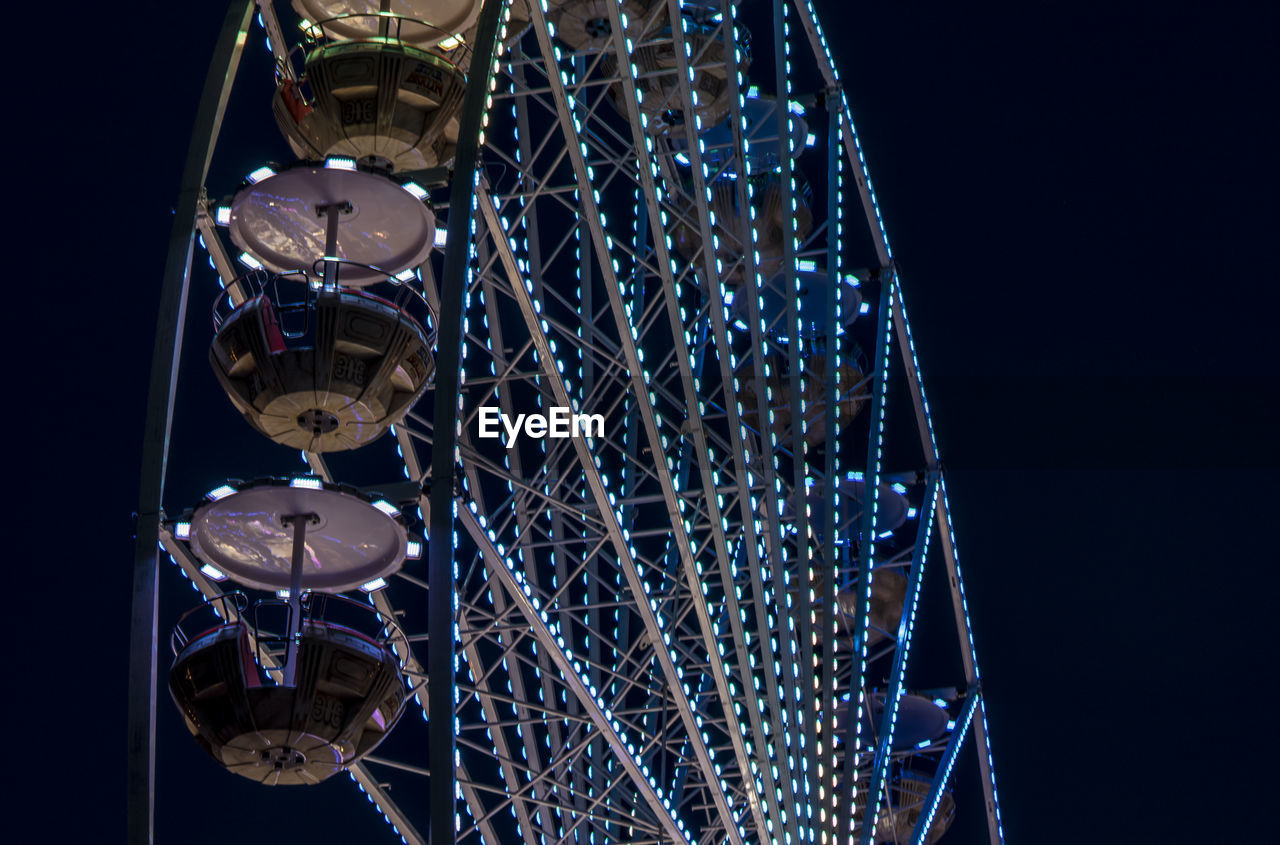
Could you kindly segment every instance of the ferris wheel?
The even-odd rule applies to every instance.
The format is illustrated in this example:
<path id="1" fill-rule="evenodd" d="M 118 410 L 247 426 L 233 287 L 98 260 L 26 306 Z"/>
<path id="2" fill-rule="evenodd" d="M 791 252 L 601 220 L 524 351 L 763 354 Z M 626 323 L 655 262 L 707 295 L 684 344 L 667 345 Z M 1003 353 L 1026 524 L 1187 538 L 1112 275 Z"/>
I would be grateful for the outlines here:
<path id="1" fill-rule="evenodd" d="M 213 767 L 281 789 L 346 777 L 372 801 L 369 842 L 933 843 L 966 815 L 996 843 L 1003 841 L 980 676 L 941 468 L 899 278 L 825 31 L 812 2 L 708 0 L 293 0 L 292 5 L 235 1 L 228 13 L 201 103 L 162 294 L 138 534 L 131 687 L 130 841 L 151 841 L 155 708 L 174 705 Z M 191 501 L 167 501 L 164 482 L 182 326 L 209 316 L 208 366 L 240 421 L 211 435 L 250 446 Z M 258 49 L 260 27 L 272 56 L 274 92 L 259 124 L 235 127 L 237 141 L 282 134 L 294 160 L 258 160 L 238 184 L 207 184 L 225 106 L 244 49 Z M 157 596 L 177 572 L 202 595 L 157 653 Z M 214 272 L 198 279 L 187 256 L 196 237 Z"/>

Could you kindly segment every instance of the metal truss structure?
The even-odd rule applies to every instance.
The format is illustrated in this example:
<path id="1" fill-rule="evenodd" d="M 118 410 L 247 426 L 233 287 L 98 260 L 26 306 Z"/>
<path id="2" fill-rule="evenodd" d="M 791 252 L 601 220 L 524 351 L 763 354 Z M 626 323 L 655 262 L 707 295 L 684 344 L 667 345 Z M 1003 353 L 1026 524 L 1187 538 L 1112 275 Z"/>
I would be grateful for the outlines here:
<path id="1" fill-rule="evenodd" d="M 428 634 L 428 579 L 409 566 L 367 598 L 406 632 L 415 711 L 379 749 L 349 772 L 404 842 L 439 841 L 424 800 L 432 773 L 426 752 L 452 720 L 457 798 L 450 840 L 481 843 L 933 842 L 952 812 L 985 814 L 991 843 L 1003 842 L 981 684 L 941 467 L 898 275 L 824 29 L 810 0 L 765 3 L 634 1 L 596 4 L 607 25 L 588 47 L 575 50 L 556 32 L 562 3 L 505 3 L 489 82 L 474 186 L 455 179 L 446 192 L 472 203 L 467 221 L 450 223 L 446 251 L 466 255 L 456 418 L 442 420 L 425 399 L 384 438 L 356 453 L 371 466 L 420 487 L 424 521 L 430 522 L 433 446 L 446 425 L 454 428 L 454 678 L 426 672 L 428 650 L 447 646 Z M 914 636 L 927 584 L 950 597 L 957 667 L 932 678 L 912 655 L 934 645 Z M 567 408 L 584 417 L 583 437 L 480 437 L 492 408 L 509 418 Z M 894 741 L 900 701 L 923 688 L 948 715 L 947 732 L 904 749 Z M 236 275 L 200 190 L 179 211 L 175 244 L 199 235 L 225 285 Z M 222 593 L 157 509 L 153 537 L 139 529 L 140 561 L 158 543 L 206 596 Z M 210 79 L 211 121 L 218 121 L 250 17 L 233 9 L 224 41 L 226 76 Z M 132 809 L 139 819 L 146 772 L 145 702 L 134 702 Z M 766 176 L 778 187 L 781 254 L 762 249 Z M 439 314 L 445 273 L 437 253 L 410 280 Z M 956 808 L 948 791 L 961 775 L 979 781 L 984 806 Z M 283 56 L 287 38 L 269 1 L 258 10 L 273 49 Z M 904 583 L 884 630 L 877 580 Z M 453 690 L 451 719 L 430 720 L 429 690 Z M 157 345 L 161 389 L 182 334 Z M 155 692 L 155 641 L 148 666 L 135 664 L 134 685 Z M 776 103 L 764 124 L 748 122 L 748 97 Z M 965 742 L 976 747 L 977 771 L 962 775 L 954 766 Z M 344 482 L 320 454 L 307 455 L 312 474 Z M 155 404 L 152 423 L 167 428 L 173 399 Z M 904 502 L 906 523 L 885 527 L 885 510 Z M 748 12 L 772 27 L 747 33 Z M 822 80 L 814 90 L 792 90 L 803 77 Z M 188 172 L 188 189 L 203 185 L 204 171 Z M 807 288 L 816 267 L 830 282 Z M 171 260 L 184 292 L 188 270 Z M 814 331 L 811 308 L 828 315 Z M 131 841 L 148 841 L 139 820 Z M 726 105 L 716 114 L 709 87 Z"/>

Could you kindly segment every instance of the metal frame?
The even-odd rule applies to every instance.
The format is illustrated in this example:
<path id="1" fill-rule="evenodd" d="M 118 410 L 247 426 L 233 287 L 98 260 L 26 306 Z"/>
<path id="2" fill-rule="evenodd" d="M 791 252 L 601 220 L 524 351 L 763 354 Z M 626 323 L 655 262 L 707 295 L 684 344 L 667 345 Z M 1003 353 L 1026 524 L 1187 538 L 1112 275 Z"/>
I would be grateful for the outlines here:
<path id="1" fill-rule="evenodd" d="M 449 845 L 454 841 L 456 735 L 452 716 L 457 699 L 454 681 L 457 665 L 454 644 L 458 639 L 453 536 L 454 510 L 454 426 L 436 427 L 430 479 L 429 582 L 428 605 L 429 621 L 428 674 L 430 678 L 428 713 L 437 716 L 431 719 L 430 769 L 433 774 L 430 793 L 432 845 Z M 480 14 L 466 94 L 459 119 L 460 131 L 450 195 L 447 242 L 457 245 L 471 242 L 480 135 L 499 21 L 506 2 L 489 1 Z M 446 251 L 439 298 L 434 420 L 450 419 L 458 407 L 462 343 L 463 297 L 468 273 L 469 251 L 457 249 Z"/>
<path id="2" fill-rule="evenodd" d="M 195 227 L 209 165 L 247 33 L 253 6 L 249 0 L 237 0 L 228 7 L 200 99 L 179 191 L 160 293 L 143 445 L 133 573 L 128 690 L 127 838 L 130 843 L 151 843 L 154 833 L 155 738 L 157 677 L 158 560 L 157 547 L 174 398 L 183 334 Z"/>
<path id="3" fill-rule="evenodd" d="M 896 272 L 839 79 L 809 0 L 774 3 L 773 52 L 779 138 L 788 138 L 792 98 L 821 92 L 827 107 L 829 189 L 824 222 L 805 245 L 796 238 L 792 154 L 779 160 L 785 209 L 783 267 L 795 268 L 798 256 L 824 255 L 827 271 L 838 279 L 845 262 L 846 158 L 879 262 L 872 400 L 850 432 L 840 433 L 837 404 L 861 389 L 838 374 L 856 339 L 831 319 L 826 337 L 825 453 L 810 451 L 804 429 L 809 369 L 796 297 L 788 295 L 783 343 L 760 311 L 769 284 L 754 259 L 760 234 L 745 213 L 737 218 L 742 284 L 733 292 L 722 281 L 732 271 L 711 246 L 729 221 L 714 219 L 710 184 L 733 169 L 738 209 L 753 203 L 737 59 L 742 33 L 732 2 L 693 31 L 676 0 L 657 0 L 648 13 L 681 23 L 630 41 L 620 6 L 607 7 L 611 36 L 599 54 L 571 53 L 555 39 L 543 8 L 534 3 L 526 36 L 515 40 L 507 4 L 490 4 L 479 23 L 466 106 L 450 198 L 446 257 L 420 267 L 421 292 L 441 319 L 434 415 L 413 412 L 367 452 L 381 463 L 392 446 L 407 478 L 425 487 L 418 503 L 430 528 L 427 578 L 405 571 L 369 600 L 399 621 L 415 647 L 406 664 L 422 714 L 453 714 L 428 720 L 431 757 L 392 741 L 354 768 L 351 776 L 406 842 L 504 841 L 516 830 L 521 841 L 851 841 L 855 783 L 866 772 L 871 798 L 857 837 L 867 843 L 894 769 L 923 754 L 948 774 L 963 730 L 954 733 L 947 751 L 892 752 L 894 713 L 906 688 L 915 609 L 934 524 L 941 542 L 969 692 L 962 719 L 974 724 L 992 843 L 1003 841 L 977 664 L 940 467 Z M 135 597 L 135 648 L 131 690 L 150 690 L 149 706 L 131 712 L 131 735 L 154 716 L 156 536 L 201 591 L 212 590 L 180 539 L 146 532 L 160 521 L 159 503 L 193 229 L 198 229 L 224 281 L 233 271 L 199 198 L 218 120 L 253 7 L 228 16 L 218 55 L 229 71 L 208 83 L 188 166 L 166 277 L 152 386 Z M 880 479 L 900 478 L 880 466 L 884 437 L 902 438 L 900 420 L 885 420 L 886 394 L 903 380 L 915 412 L 906 425 L 924 456 L 907 493 L 920 512 L 913 539 L 898 538 L 889 558 L 878 554 Z M 502 447 L 476 437 L 476 411 L 486 404 L 510 414 L 559 406 L 604 415 L 604 435 Z M 699 141 L 695 83 L 713 39 L 726 56 L 731 144 L 714 165 Z M 884 647 L 870 652 L 870 591 L 877 568 L 909 561 L 907 613 Z M 841 692 L 851 692 L 849 729 L 862 723 L 872 665 L 892 667 L 885 718 L 874 739 L 837 741 L 831 728 Z M 131 741 L 130 842 L 151 841 L 141 785 L 151 774 L 150 745 Z M 847 466 L 862 471 L 868 498 L 857 529 L 859 558 L 838 528 L 852 515 L 834 491 Z M 792 93 L 785 61 L 800 61 L 806 41 L 827 90 Z M 434 772 L 429 814 L 400 806 L 371 770 L 414 791 Z M 792 395 L 790 437 L 779 438 L 763 400 L 779 378 Z M 856 572 L 859 603 L 851 642 L 839 635 L 836 590 Z M 650 127 L 646 87 L 687 119 L 668 133 Z M 275 54 L 287 48 L 270 3 L 261 5 Z M 728 293 L 746 298 L 746 329 L 730 325 Z M 819 512 L 809 513 L 805 490 L 823 483 Z M 688 231 L 701 248 L 682 256 L 675 239 Z M 847 308 L 841 286 L 831 284 L 828 310 Z M 753 417 L 739 403 L 746 387 L 761 399 Z M 314 474 L 332 476 L 321 455 L 306 456 Z M 502 43 L 490 85 L 487 44 Z M 440 789 L 440 772 L 455 772 L 456 788 Z M 668 67 L 634 57 L 670 56 Z M 819 627 L 809 593 L 826 612 Z"/>

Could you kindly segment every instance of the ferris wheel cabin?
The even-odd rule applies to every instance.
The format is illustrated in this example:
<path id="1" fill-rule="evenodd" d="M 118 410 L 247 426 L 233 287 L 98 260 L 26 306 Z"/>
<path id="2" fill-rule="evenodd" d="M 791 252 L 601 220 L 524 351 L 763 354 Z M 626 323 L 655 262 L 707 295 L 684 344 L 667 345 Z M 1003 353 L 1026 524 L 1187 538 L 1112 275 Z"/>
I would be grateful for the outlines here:
<path id="1" fill-rule="evenodd" d="M 404 703 L 407 642 L 395 623 L 371 606 L 336 594 L 363 587 L 371 589 L 400 568 L 411 547 L 398 507 L 373 496 L 311 477 L 228 483 L 217 489 L 179 523 L 177 534 L 187 540 L 206 577 L 218 582 L 228 580 L 276 595 L 251 600 L 240 592 L 218 595 L 184 615 L 170 640 L 175 657 L 169 675 L 170 693 L 203 750 L 230 771 L 270 785 L 315 784 L 344 769 L 376 747 L 399 719 Z"/>
<path id="2" fill-rule="evenodd" d="M 374 169 L 358 169 L 350 159 L 331 159 L 324 165 L 300 164 L 278 173 L 266 167 L 231 199 L 225 217 L 232 239 L 257 269 L 241 278 L 215 304 L 216 335 L 208 357 L 233 404 L 253 427 L 279 444 L 313 452 L 355 449 L 373 440 L 404 415 L 427 387 L 434 371 L 433 339 L 412 312 L 426 306 L 403 281 L 434 247 L 435 221 L 422 189 L 412 183 L 401 183 Z M 389 288 L 393 302 L 363 289 L 377 284 Z"/>

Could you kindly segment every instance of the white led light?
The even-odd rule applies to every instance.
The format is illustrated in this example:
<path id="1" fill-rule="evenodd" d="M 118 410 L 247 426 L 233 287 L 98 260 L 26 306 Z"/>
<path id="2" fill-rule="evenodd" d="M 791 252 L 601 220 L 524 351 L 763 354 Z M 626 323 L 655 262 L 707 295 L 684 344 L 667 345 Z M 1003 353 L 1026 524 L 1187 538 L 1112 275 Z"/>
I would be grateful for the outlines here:
<path id="1" fill-rule="evenodd" d="M 200 572 L 212 581 L 219 582 L 226 580 L 228 576 L 224 573 L 210 565 L 206 564 L 201 567 Z"/>
<path id="2" fill-rule="evenodd" d="M 415 541 L 409 541 L 407 544 L 406 556 L 411 559 L 420 559 L 422 552 L 422 543 Z"/>
<path id="3" fill-rule="evenodd" d="M 174 524 L 174 535 L 177 539 L 181 539 L 185 540 L 189 538 L 191 526 L 189 522 L 179 522 Z"/>
<path id="4" fill-rule="evenodd" d="M 403 271 L 395 275 L 394 277 L 397 281 L 404 282 L 408 282 L 416 278 L 416 271 L 411 268 Z"/>
<path id="5" fill-rule="evenodd" d="M 862 302 L 859 307 L 859 314 L 865 315 L 870 312 L 870 304 L 867 302 Z"/>
<path id="6" fill-rule="evenodd" d="M 295 488 L 317 490 L 322 488 L 322 483 L 320 479 L 309 477 L 295 477 L 290 482 L 289 486 Z"/>
<path id="7" fill-rule="evenodd" d="M 276 594 L 279 599 L 288 599 L 291 592 L 287 589 L 281 589 L 276 591 Z"/>
<path id="8" fill-rule="evenodd" d="M 228 226 L 231 219 L 231 208 L 224 206 L 216 207 L 214 216 L 216 224 L 222 226 Z"/>
<path id="9" fill-rule="evenodd" d="M 252 269 L 259 270 L 263 268 L 262 263 L 245 251 L 238 256 L 239 261 Z"/>
<path id="10" fill-rule="evenodd" d="M 255 184 L 263 180 L 275 175 L 275 171 L 270 167 L 266 166 L 262 166 L 249 174 L 246 178 L 251 184 Z"/>
<path id="11" fill-rule="evenodd" d="M 421 200 L 427 199 L 428 195 L 427 191 L 415 182 L 410 181 L 402 184 L 402 188 L 416 199 Z"/>
<path id="12" fill-rule="evenodd" d="M 381 578 L 378 578 L 364 584 L 360 585 L 359 589 L 366 593 L 370 593 L 385 588 L 387 585 L 385 579 Z"/>
<path id="13" fill-rule="evenodd" d="M 324 166 L 327 169 L 333 169 L 351 171 L 356 171 L 356 163 L 353 158 L 341 156 L 333 156 L 326 159 Z"/>
<path id="14" fill-rule="evenodd" d="M 212 501 L 217 501 L 230 495 L 238 491 L 229 485 L 223 485 L 206 494 L 206 497 Z"/>
<path id="15" fill-rule="evenodd" d="M 444 227 L 437 226 L 434 238 L 434 246 L 438 248 L 443 248 L 447 242 L 447 229 Z"/>
<path id="16" fill-rule="evenodd" d="M 399 509 L 390 503 L 384 500 L 378 500 L 373 503 L 373 505 L 376 509 L 389 516 L 394 517 L 398 517 L 400 513 Z"/>

